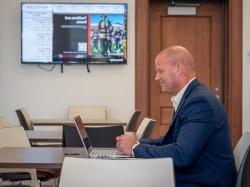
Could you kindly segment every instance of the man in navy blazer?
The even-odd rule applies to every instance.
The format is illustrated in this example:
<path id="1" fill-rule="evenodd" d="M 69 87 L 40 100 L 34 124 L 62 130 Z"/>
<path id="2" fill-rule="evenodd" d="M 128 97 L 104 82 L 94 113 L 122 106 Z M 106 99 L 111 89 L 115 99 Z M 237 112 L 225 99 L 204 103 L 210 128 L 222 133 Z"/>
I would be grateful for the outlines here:
<path id="1" fill-rule="evenodd" d="M 176 183 L 176 187 L 229 187 L 233 186 L 236 172 L 230 139 L 230 135 L 227 117 L 224 107 L 213 93 L 206 87 L 200 83 L 196 77 L 195 66 L 192 56 L 187 49 L 180 46 L 172 46 L 159 53 L 155 61 L 156 72 L 156 76 L 155 80 L 159 81 L 162 90 L 174 96 L 171 98 L 175 112 L 169 130 L 165 136 L 157 139 L 144 139 L 139 142 L 131 136 L 124 135 L 117 137 L 117 149 L 127 155 L 132 155 L 137 158 L 152 158 L 171 157 L 174 162 L 175 175 Z"/>

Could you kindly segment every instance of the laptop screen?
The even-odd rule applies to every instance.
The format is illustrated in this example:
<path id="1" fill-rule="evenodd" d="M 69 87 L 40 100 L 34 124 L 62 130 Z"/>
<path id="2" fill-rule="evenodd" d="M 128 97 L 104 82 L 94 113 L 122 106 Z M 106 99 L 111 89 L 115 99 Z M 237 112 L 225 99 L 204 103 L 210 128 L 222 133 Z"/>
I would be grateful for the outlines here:
<path id="1" fill-rule="evenodd" d="M 92 143 L 88 136 L 85 128 L 80 116 L 76 116 L 74 119 L 75 123 L 77 129 L 82 142 L 84 147 L 86 148 L 88 153 L 91 151 L 92 147 Z"/>

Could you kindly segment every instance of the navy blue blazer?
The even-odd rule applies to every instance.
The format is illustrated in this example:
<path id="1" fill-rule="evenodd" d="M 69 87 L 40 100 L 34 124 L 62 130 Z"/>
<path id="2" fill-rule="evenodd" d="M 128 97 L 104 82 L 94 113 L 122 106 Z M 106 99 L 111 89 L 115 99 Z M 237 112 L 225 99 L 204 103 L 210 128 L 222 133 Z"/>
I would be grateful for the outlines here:
<path id="1" fill-rule="evenodd" d="M 141 140 L 139 145 L 133 150 L 135 157 L 140 158 L 151 158 L 170 157 L 173 159 L 175 172 L 176 186 L 199 186 L 230 187 L 233 185 L 236 173 L 230 138 L 230 134 L 226 112 L 223 106 L 213 93 L 196 79 L 190 83 L 190 84 L 185 91 L 175 114 L 168 132 L 165 136 L 157 139 L 145 139 Z"/>

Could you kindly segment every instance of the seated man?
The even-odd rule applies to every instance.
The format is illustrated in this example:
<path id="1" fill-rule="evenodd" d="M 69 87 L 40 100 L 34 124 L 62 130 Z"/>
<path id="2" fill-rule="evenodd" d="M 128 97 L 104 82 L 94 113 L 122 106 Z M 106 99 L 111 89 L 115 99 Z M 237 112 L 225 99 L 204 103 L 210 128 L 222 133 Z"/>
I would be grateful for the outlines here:
<path id="1" fill-rule="evenodd" d="M 139 142 L 131 136 L 124 135 L 117 137 L 117 145 L 118 150 L 127 155 L 132 155 L 137 158 L 150 158 L 171 157 L 174 162 L 176 185 L 178 187 L 228 187 L 233 186 L 236 172 L 232 151 L 227 116 L 223 106 L 214 94 L 198 81 L 196 77 L 195 66 L 192 56 L 187 49 L 180 46 L 172 46 L 160 52 L 155 60 L 156 74 L 155 80 L 159 81 L 162 90 L 173 96 L 171 99 L 175 110 L 170 128 L 166 135 L 157 139 L 144 139 Z"/>

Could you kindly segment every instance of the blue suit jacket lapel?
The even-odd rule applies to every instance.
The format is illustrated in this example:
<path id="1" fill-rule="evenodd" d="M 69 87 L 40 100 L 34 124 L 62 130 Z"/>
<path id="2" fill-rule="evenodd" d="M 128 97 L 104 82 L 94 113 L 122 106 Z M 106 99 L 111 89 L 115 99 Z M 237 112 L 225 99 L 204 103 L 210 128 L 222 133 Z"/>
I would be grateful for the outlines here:
<path id="1" fill-rule="evenodd" d="M 173 133 L 172 130 L 173 132 L 173 127 L 176 125 L 174 124 L 177 116 L 184 104 L 187 98 L 190 94 L 192 92 L 193 88 L 200 84 L 201 83 L 197 80 L 199 79 L 194 79 L 196 80 L 192 81 L 185 91 L 176 111 L 175 114 L 172 119 L 171 122 L 169 129 L 162 141 L 162 145 L 163 143 L 168 141 L 168 138 L 171 138 L 171 133 Z"/>
<path id="2" fill-rule="evenodd" d="M 175 113 L 171 121 L 170 127 L 171 127 L 175 120 L 177 115 L 178 115 L 179 112 L 186 100 L 186 99 L 190 94 L 194 87 L 195 87 L 200 84 L 199 80 L 198 79 L 194 79 L 190 84 L 185 91 L 181 100 Z"/>

